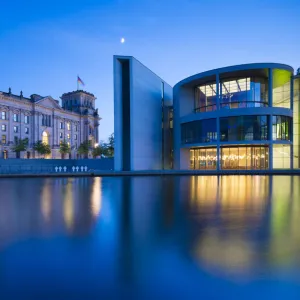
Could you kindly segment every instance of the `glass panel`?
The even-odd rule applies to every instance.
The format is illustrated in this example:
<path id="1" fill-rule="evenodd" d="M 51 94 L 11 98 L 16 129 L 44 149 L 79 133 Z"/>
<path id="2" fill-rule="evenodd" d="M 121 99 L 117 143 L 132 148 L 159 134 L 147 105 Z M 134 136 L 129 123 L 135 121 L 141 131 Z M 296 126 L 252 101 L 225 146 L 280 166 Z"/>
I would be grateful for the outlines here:
<path id="1" fill-rule="evenodd" d="M 198 112 L 212 111 L 216 110 L 217 97 L 216 92 L 216 85 L 217 84 L 213 83 L 212 84 L 208 84 L 196 87 L 195 94 L 195 111 Z"/>
<path id="2" fill-rule="evenodd" d="M 207 120 L 202 120 L 181 124 L 181 140 L 182 144 L 195 143 L 205 143 L 214 142 L 218 139 L 217 138 L 216 119 L 205 119 Z"/>
<path id="3" fill-rule="evenodd" d="M 268 106 L 268 78 L 251 78 L 241 78 L 226 80 L 222 81 L 220 85 L 220 96 L 221 108 L 230 109 L 238 108 L 255 107 L 261 107 Z"/>
<path id="4" fill-rule="evenodd" d="M 203 170 L 208 169 L 216 169 L 217 163 L 217 149 L 215 148 L 200 148 L 196 149 L 190 149 L 190 169 L 194 169 L 199 170 L 199 169 Z"/>
<path id="5" fill-rule="evenodd" d="M 195 160 L 195 152 L 192 148 L 190 151 L 190 169 L 194 169 L 195 168 L 194 164 Z"/>
<path id="6" fill-rule="evenodd" d="M 221 141 L 234 141 L 257 140 L 268 140 L 268 116 L 240 116 L 238 117 L 232 117 L 220 118 L 220 128 L 221 138 L 220 136 Z"/>
<path id="7" fill-rule="evenodd" d="M 274 144 L 273 147 L 273 169 L 288 169 L 291 167 L 290 164 L 290 145 Z"/>
<path id="8" fill-rule="evenodd" d="M 290 94 L 290 90 L 291 82 L 290 84 L 292 74 L 289 71 L 277 69 L 273 69 L 273 107 L 276 107 L 291 108 Z"/>
<path id="9" fill-rule="evenodd" d="M 224 169 L 268 169 L 268 146 L 256 146 L 246 147 L 242 147 L 225 147 L 221 148 L 222 157 L 222 161 L 221 168 Z"/>

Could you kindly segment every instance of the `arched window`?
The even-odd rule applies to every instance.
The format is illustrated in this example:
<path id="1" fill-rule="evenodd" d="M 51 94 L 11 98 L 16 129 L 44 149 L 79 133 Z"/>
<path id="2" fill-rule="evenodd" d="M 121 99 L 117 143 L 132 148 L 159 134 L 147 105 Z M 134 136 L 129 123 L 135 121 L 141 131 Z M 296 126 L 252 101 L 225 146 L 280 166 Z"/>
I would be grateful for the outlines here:
<path id="1" fill-rule="evenodd" d="M 42 135 L 42 142 L 46 144 L 49 144 L 49 135 L 45 130 Z"/>

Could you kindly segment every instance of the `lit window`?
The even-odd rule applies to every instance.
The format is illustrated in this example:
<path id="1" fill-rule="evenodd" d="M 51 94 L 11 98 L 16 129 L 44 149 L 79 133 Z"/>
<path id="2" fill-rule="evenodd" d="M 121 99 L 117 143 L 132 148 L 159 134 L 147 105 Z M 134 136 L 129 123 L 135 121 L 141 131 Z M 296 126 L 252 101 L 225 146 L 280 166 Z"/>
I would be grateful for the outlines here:
<path id="1" fill-rule="evenodd" d="M 14 133 L 18 133 L 18 126 L 14 126 Z"/>
<path id="2" fill-rule="evenodd" d="M 25 124 L 29 124 L 29 116 L 25 116 L 24 118 L 24 122 Z"/>
<path id="3" fill-rule="evenodd" d="M 70 139 L 70 134 L 67 134 L 67 139 Z"/>
<path id="4" fill-rule="evenodd" d="M 6 131 L 6 125 L 3 124 L 1 127 L 2 129 L 2 131 Z"/>
<path id="5" fill-rule="evenodd" d="M 69 121 L 67 124 L 67 130 L 70 130 L 71 127 Z"/>
<path id="6" fill-rule="evenodd" d="M 27 127 L 25 127 L 25 134 L 29 134 L 29 128 Z"/>
<path id="7" fill-rule="evenodd" d="M 2 144 L 6 144 L 6 135 L 2 135 Z"/>
<path id="8" fill-rule="evenodd" d="M 3 111 L 1 113 L 1 118 L 2 120 L 6 120 L 6 113 L 7 112 Z"/>

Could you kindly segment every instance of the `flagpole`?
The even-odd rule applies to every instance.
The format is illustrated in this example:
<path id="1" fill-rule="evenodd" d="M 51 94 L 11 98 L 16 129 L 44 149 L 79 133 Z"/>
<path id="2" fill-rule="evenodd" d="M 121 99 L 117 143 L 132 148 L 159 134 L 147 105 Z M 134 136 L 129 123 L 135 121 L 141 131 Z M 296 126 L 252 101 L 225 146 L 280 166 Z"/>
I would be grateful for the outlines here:
<path id="1" fill-rule="evenodd" d="M 77 92 L 79 89 L 79 85 L 78 78 L 78 74 L 77 76 Z"/>

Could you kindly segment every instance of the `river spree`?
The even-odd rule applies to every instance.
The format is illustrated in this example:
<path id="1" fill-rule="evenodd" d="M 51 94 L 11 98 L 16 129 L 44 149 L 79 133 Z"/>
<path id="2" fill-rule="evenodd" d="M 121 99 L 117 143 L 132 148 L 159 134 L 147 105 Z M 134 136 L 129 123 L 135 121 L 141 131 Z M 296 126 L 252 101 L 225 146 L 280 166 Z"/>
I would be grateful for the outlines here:
<path id="1" fill-rule="evenodd" d="M 0 179 L 0 299 L 210 299 L 300 299 L 300 176 L 187 176 L 175 177 L 138 177 L 7 179 Z"/>

